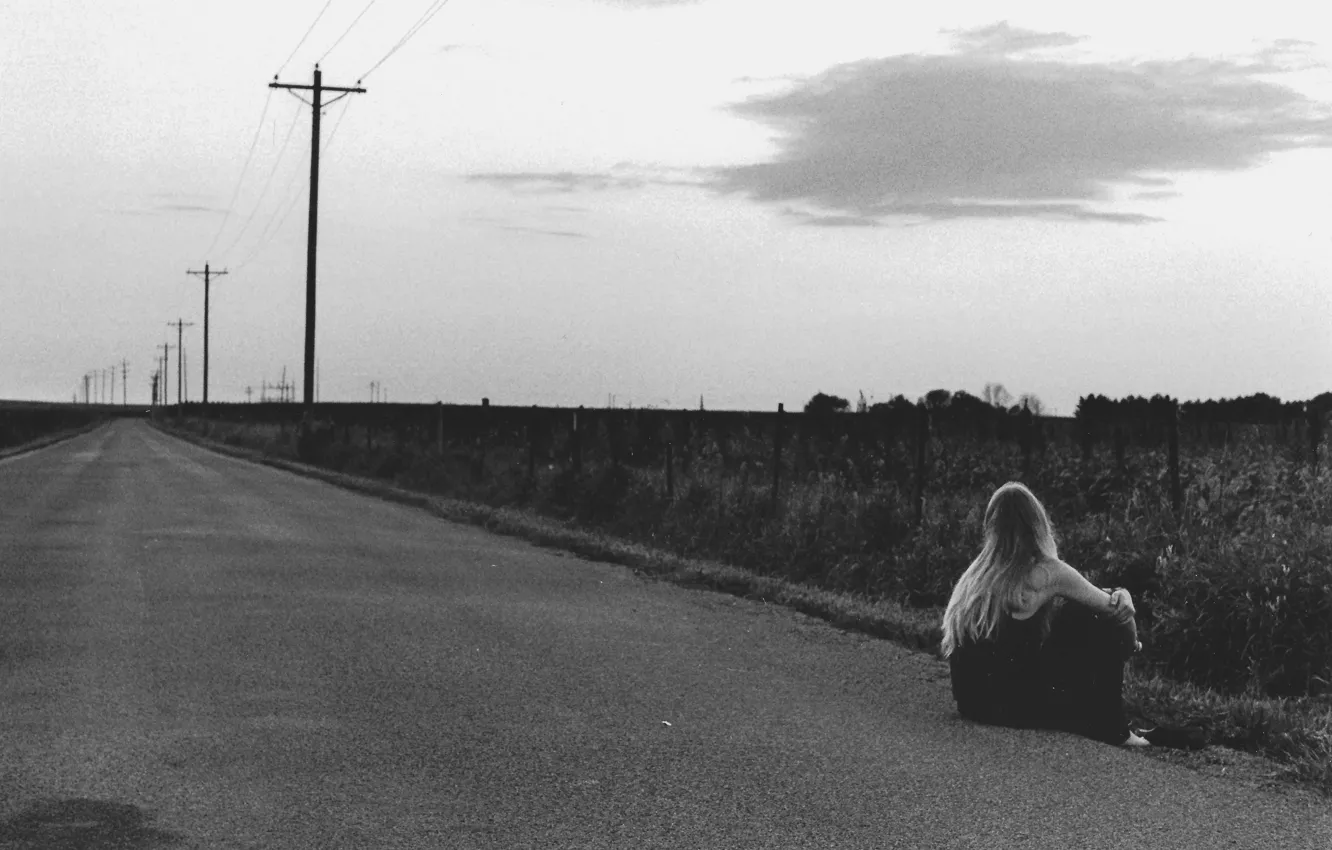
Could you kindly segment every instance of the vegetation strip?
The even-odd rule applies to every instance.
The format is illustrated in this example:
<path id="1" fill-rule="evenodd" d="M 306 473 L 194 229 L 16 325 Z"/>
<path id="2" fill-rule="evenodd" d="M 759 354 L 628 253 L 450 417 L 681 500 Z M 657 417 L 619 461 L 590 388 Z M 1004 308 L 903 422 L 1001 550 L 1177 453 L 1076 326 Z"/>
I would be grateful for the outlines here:
<path id="1" fill-rule="evenodd" d="M 98 421 L 87 425 L 72 429 L 58 432 L 15 446 L 0 448 L 0 460 L 5 460 L 12 457 L 29 453 L 73 438 L 92 431 L 104 424 L 104 421 Z"/>
<path id="2" fill-rule="evenodd" d="M 940 609 L 914 609 L 894 602 L 796 584 L 721 563 L 682 557 L 578 527 L 574 522 L 544 517 L 529 511 L 431 495 L 368 478 L 341 473 L 208 439 L 185 428 L 153 423 L 163 431 L 216 452 L 321 480 L 341 487 L 420 508 L 444 519 L 464 522 L 592 559 L 628 566 L 648 575 L 686 586 L 702 587 L 788 607 L 841 628 L 895 641 L 938 656 Z M 1130 664 L 1125 683 L 1125 699 L 1130 716 L 1173 725 L 1203 722 L 1210 730 L 1209 747 L 1195 753 L 1148 747 L 1147 755 L 1216 775 L 1243 775 L 1263 785 L 1279 780 L 1311 788 L 1332 798 L 1332 707 L 1297 699 L 1234 697 L 1157 675 L 1137 673 Z"/>

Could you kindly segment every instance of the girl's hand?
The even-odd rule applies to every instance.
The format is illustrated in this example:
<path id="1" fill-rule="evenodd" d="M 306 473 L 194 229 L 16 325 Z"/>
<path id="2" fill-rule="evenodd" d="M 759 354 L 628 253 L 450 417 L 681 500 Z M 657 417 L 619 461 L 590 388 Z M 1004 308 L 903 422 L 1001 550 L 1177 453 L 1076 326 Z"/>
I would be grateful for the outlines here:
<path id="1" fill-rule="evenodd" d="M 1123 588 L 1119 588 L 1111 593 L 1112 601 L 1116 596 L 1119 600 L 1118 607 L 1121 616 L 1128 616 L 1122 612 L 1126 611 L 1130 614 L 1136 614 L 1136 609 L 1134 605 L 1129 591 Z"/>

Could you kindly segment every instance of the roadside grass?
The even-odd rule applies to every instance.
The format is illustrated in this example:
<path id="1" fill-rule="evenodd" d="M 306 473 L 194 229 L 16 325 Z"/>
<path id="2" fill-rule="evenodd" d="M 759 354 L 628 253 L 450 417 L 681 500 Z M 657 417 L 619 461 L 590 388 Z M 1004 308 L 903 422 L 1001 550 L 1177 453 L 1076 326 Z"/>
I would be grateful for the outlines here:
<path id="1" fill-rule="evenodd" d="M 105 424 L 105 420 L 98 420 L 72 428 L 63 429 L 47 433 L 22 443 L 0 447 L 0 460 L 34 451 L 87 433 Z"/>
<path id="2" fill-rule="evenodd" d="M 841 628 L 895 641 L 939 656 L 941 605 L 914 605 L 888 595 L 850 567 L 801 579 L 754 570 L 755 554 L 763 555 L 769 547 L 744 547 L 745 535 L 759 534 L 759 528 L 741 528 L 733 545 L 706 545 L 664 533 L 660 524 L 647 528 L 613 521 L 618 512 L 607 513 L 606 499 L 635 498 L 632 488 L 597 486 L 559 471 L 543 469 L 537 486 L 497 468 L 484 490 L 471 499 L 438 494 L 474 472 L 464 457 L 414 464 L 391 450 L 326 457 L 324 468 L 295 462 L 290 429 L 283 435 L 277 427 L 220 427 L 188 422 L 162 424 L 171 433 L 225 453 L 327 480 L 337 485 L 420 507 L 442 518 L 464 522 L 592 559 L 627 566 L 645 575 L 683 585 L 711 589 L 792 608 Z M 1200 725 L 1206 730 L 1209 744 L 1271 759 L 1277 765 L 1268 778 L 1297 783 L 1332 797 L 1332 695 L 1279 697 L 1251 693 L 1226 693 L 1169 675 L 1171 664 L 1137 656 L 1126 672 L 1124 700 L 1130 719 L 1165 725 Z M 753 526 L 757 515 L 734 510 L 744 501 L 763 502 L 762 486 L 751 487 L 742 478 L 710 509 L 736 513 L 732 521 Z M 1199 768 L 1216 760 L 1211 746 L 1197 754 L 1148 748 L 1149 755 Z M 796 497 L 807 509 L 820 510 L 818 492 L 797 492 Z M 705 554 L 719 549 L 737 554 L 737 564 Z M 1075 528 L 1073 535 L 1104 535 L 1106 527 Z M 949 522 L 931 536 L 940 541 L 956 531 Z M 677 502 L 696 498 L 686 484 L 676 498 Z M 939 556 L 937 549 L 918 556 Z M 199 436 L 210 429 L 214 439 Z"/>

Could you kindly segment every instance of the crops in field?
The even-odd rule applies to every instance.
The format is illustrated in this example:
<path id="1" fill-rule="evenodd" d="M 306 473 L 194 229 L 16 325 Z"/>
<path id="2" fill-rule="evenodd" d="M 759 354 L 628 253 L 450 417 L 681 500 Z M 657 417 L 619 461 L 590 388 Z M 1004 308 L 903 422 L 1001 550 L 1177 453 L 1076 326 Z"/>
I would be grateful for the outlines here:
<path id="1" fill-rule="evenodd" d="M 0 450 L 21 446 L 43 437 L 88 426 L 106 416 L 100 406 L 14 402 L 0 402 Z"/>
<path id="2" fill-rule="evenodd" d="M 1275 696 L 1332 694 L 1332 475 L 1302 437 L 1259 426 L 1185 429 L 1178 448 L 1178 491 L 1172 489 L 1168 444 L 1158 427 L 1105 432 L 1096 442 L 1066 420 L 1019 427 L 1006 420 L 976 428 L 937 423 L 922 433 L 911 420 L 857 414 L 726 423 L 681 414 L 612 417 L 587 411 L 577 428 L 497 416 L 480 426 L 446 427 L 429 418 L 363 425 L 333 416 L 317 426 L 305 451 L 320 465 L 495 506 L 519 506 L 686 556 L 717 560 L 788 580 L 932 609 L 945 603 L 952 585 L 980 547 L 980 517 L 993 488 L 1011 479 L 1026 482 L 1047 505 L 1057 529 L 1061 555 L 1099 584 L 1126 586 L 1137 600 L 1145 663 L 1166 675 L 1227 693 Z M 297 430 L 291 423 L 213 422 L 212 437 L 289 456 L 297 453 Z"/>

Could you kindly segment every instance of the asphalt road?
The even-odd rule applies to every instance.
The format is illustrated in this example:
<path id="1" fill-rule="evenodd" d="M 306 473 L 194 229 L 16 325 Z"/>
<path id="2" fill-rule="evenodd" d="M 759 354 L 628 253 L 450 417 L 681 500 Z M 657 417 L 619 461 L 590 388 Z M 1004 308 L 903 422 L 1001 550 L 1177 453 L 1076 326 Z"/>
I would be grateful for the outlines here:
<path id="1" fill-rule="evenodd" d="M 1065 734 L 981 727 L 957 718 L 941 663 L 887 642 L 847 635 L 784 609 L 640 579 L 625 568 L 580 560 L 279 471 L 217 456 L 128 420 L 0 465 L 0 848 L 262 847 L 266 848 L 777 847 L 1332 848 L 1332 803 L 1240 785 Z"/>

